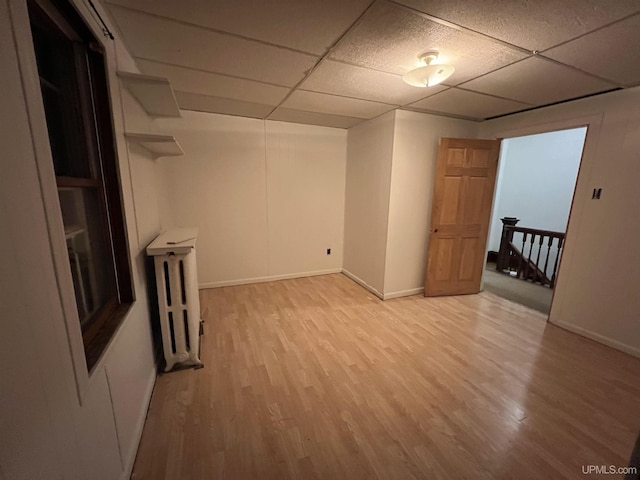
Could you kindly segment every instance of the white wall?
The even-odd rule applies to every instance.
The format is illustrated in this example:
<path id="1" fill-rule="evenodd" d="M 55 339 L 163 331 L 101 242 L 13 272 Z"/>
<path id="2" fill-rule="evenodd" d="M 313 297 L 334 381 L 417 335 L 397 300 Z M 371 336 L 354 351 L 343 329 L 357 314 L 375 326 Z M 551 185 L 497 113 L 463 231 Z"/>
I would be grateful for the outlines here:
<path id="1" fill-rule="evenodd" d="M 514 216 L 520 219 L 518 226 L 555 231 L 565 232 L 581 158 L 587 128 L 579 128 L 506 139 L 501 143 L 500 162 L 489 239 L 488 250 L 498 251 L 502 229 L 501 217 Z"/>
<path id="2" fill-rule="evenodd" d="M 440 137 L 476 138 L 478 123 L 413 112 L 398 110 L 348 129 L 348 146 L 345 221 L 345 249 L 344 270 L 346 274 L 380 297 L 386 299 L 419 293 L 423 290 L 434 175 Z"/>
<path id="3" fill-rule="evenodd" d="M 3 69 L 0 86 L 4 98 L 0 118 L 0 142 L 3 172 L 0 176 L 0 218 L 3 228 L 0 244 L 4 257 L 0 265 L 0 302 L 3 306 L 0 341 L 0 475 L 10 480 L 56 478 L 109 480 L 128 478 L 135 456 L 155 375 L 143 263 L 138 237 L 147 238 L 159 230 L 159 217 L 154 187 L 154 168 L 147 154 L 128 151 L 123 135 L 123 110 L 132 107 L 131 99 L 123 98 L 115 75 L 117 46 L 120 65 L 131 68 L 132 63 L 121 46 L 108 41 L 106 45 L 113 107 L 136 300 L 108 348 L 89 377 L 81 351 L 78 357 L 79 323 L 66 322 L 70 306 L 76 307 L 69 273 L 59 267 L 67 255 L 61 218 L 56 211 L 57 195 L 29 30 L 26 6 L 22 0 L 0 0 L 0 63 Z M 83 2 L 77 2 L 78 8 L 95 30 L 98 38 L 103 37 Z M 145 219 L 137 224 L 136 217 Z"/>
<path id="4" fill-rule="evenodd" d="M 162 229 L 178 226 L 196 226 L 200 229 L 197 247 L 199 284 L 202 288 L 340 271 L 342 266 L 346 148 L 346 130 L 268 121 L 188 111 L 183 111 L 183 118 L 158 120 L 158 124 L 167 132 L 175 136 L 185 152 L 185 156 L 159 159 L 162 170 Z M 331 255 L 326 254 L 326 248 L 331 248 Z"/>
<path id="5" fill-rule="evenodd" d="M 640 149 L 640 88 L 633 88 L 546 108 L 483 123 L 481 129 L 482 136 L 512 137 L 585 125 L 589 125 L 562 259 L 550 317 L 551 322 L 640 357 L 640 323 L 637 316 L 640 308 L 640 251 L 636 245 L 640 234 L 640 189 L 636 188 L 640 180 L 638 153 Z M 601 200 L 591 200 L 592 188 L 603 188 Z"/>
<path id="6" fill-rule="evenodd" d="M 384 283 L 384 299 L 423 292 L 435 171 L 440 137 L 475 138 L 479 123 L 413 112 L 397 110 L 395 118 L 392 161 L 385 276 Z"/>
<path id="7" fill-rule="evenodd" d="M 345 206 L 344 242 L 345 246 L 343 267 L 346 274 L 382 297 L 384 290 L 385 264 L 388 224 L 391 171 L 395 117 L 395 112 L 390 112 L 375 119 L 362 123 L 348 130 Z"/>
<path id="8" fill-rule="evenodd" d="M 341 270 L 343 261 L 346 150 L 347 130 L 278 122 L 266 122 L 267 193 L 269 238 L 269 275 L 281 276 L 299 272 L 320 272 L 330 270 Z M 327 248 L 331 248 L 331 256 L 326 255 Z"/>

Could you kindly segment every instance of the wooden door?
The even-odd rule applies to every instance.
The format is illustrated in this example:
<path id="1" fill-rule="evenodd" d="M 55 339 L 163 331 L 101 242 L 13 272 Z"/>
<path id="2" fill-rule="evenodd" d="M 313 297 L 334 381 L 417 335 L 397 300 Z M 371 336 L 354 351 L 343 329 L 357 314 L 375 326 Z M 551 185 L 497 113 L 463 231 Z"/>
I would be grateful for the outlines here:
<path id="1" fill-rule="evenodd" d="M 425 296 L 470 294 L 479 292 L 486 253 L 486 246 L 499 152 L 500 140 L 486 140 L 442 138 L 440 142 L 436 171 L 432 212 L 425 281 Z"/>

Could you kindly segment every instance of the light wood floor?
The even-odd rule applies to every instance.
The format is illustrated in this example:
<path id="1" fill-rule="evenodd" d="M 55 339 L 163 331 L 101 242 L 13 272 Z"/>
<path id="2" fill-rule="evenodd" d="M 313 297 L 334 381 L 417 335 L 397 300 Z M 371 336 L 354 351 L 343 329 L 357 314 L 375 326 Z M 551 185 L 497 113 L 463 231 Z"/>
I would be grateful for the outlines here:
<path id="1" fill-rule="evenodd" d="M 490 294 L 426 299 L 416 296 L 382 302 L 339 273 L 325 276 L 200 291 L 206 330 L 201 349 L 205 368 L 162 375 L 157 381 L 132 478 L 139 480 L 260 479 L 508 479 L 596 478 L 582 475 L 581 465 L 626 465 L 640 425 L 640 360 L 547 324 L 543 315 Z"/>

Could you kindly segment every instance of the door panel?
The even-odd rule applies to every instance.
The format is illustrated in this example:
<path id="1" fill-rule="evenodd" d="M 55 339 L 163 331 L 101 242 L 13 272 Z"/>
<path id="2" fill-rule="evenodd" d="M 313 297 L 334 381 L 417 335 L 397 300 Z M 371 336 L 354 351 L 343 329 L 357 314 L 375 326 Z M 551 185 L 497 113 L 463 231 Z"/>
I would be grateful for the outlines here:
<path id="1" fill-rule="evenodd" d="M 482 223 L 483 215 L 483 209 L 486 178 L 478 177 L 469 177 L 468 182 L 467 191 L 464 195 L 464 200 L 463 221 L 465 225 L 478 225 Z M 481 198 L 481 202 L 477 200 Z"/>
<path id="2" fill-rule="evenodd" d="M 461 178 L 457 177 L 443 178 L 443 190 L 442 194 L 443 198 L 443 204 L 439 216 L 439 223 L 443 225 L 455 224 L 457 220 L 459 207 L 460 193 L 462 186 Z"/>
<path id="3" fill-rule="evenodd" d="M 461 243 L 461 257 L 460 266 L 458 272 L 458 278 L 463 281 L 468 281 L 473 280 L 475 272 L 475 265 L 474 261 L 476 252 L 478 247 L 478 238 L 462 238 Z"/>
<path id="4" fill-rule="evenodd" d="M 479 292 L 481 279 L 485 261 L 485 252 L 498 159 L 500 140 L 484 140 L 442 138 L 440 144 L 436 172 L 430 236 L 425 283 L 425 296 L 467 294 Z"/>
<path id="5" fill-rule="evenodd" d="M 441 238 L 435 247 L 437 251 L 436 262 L 434 265 L 435 277 L 437 281 L 447 281 L 451 279 L 451 267 L 453 260 L 453 254 L 455 250 L 455 238 Z"/>
<path id="6" fill-rule="evenodd" d="M 460 167 L 464 166 L 465 149 L 461 149 L 451 148 L 447 153 L 447 167 Z"/>
<path id="7" fill-rule="evenodd" d="M 471 167 L 488 168 L 491 159 L 489 150 L 473 150 L 471 153 Z"/>

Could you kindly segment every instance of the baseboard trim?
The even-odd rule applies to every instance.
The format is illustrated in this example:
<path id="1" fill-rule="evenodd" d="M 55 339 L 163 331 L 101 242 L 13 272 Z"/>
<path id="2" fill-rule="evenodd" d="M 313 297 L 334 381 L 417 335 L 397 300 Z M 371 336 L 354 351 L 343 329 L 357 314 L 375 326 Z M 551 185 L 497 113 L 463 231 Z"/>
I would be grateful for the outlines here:
<path id="1" fill-rule="evenodd" d="M 623 343 L 605 336 L 595 333 L 578 326 L 569 323 L 550 321 L 553 325 L 559 326 L 564 329 L 595 341 L 638 358 L 640 358 L 640 349 Z"/>
<path id="2" fill-rule="evenodd" d="M 199 289 L 203 289 L 218 288 L 228 286 L 234 286 L 258 283 L 262 283 L 281 280 L 300 278 L 339 273 L 343 272 L 341 268 L 332 269 L 317 271 L 305 272 L 301 272 L 289 274 L 250 278 L 224 281 L 214 282 L 207 282 L 199 284 Z"/>
<path id="3" fill-rule="evenodd" d="M 403 297 L 415 295 L 424 293 L 424 287 L 420 287 L 418 288 L 410 289 L 396 292 L 386 293 L 383 295 L 383 299 L 386 300 Z"/>
<path id="4" fill-rule="evenodd" d="M 145 401 L 137 422 L 135 430 L 135 440 L 132 444 L 130 451 L 127 452 L 127 462 L 120 480 L 129 480 L 131 477 L 135 462 L 139 446 L 142 436 L 154 388 L 157 375 L 156 364 L 155 364 L 148 382 L 145 393 Z"/>
<path id="5" fill-rule="evenodd" d="M 345 269 L 342 269 L 342 273 L 346 276 L 360 285 L 367 290 L 375 295 L 382 300 L 384 300 L 384 294 L 380 292 L 376 289 L 357 276 Z"/>

